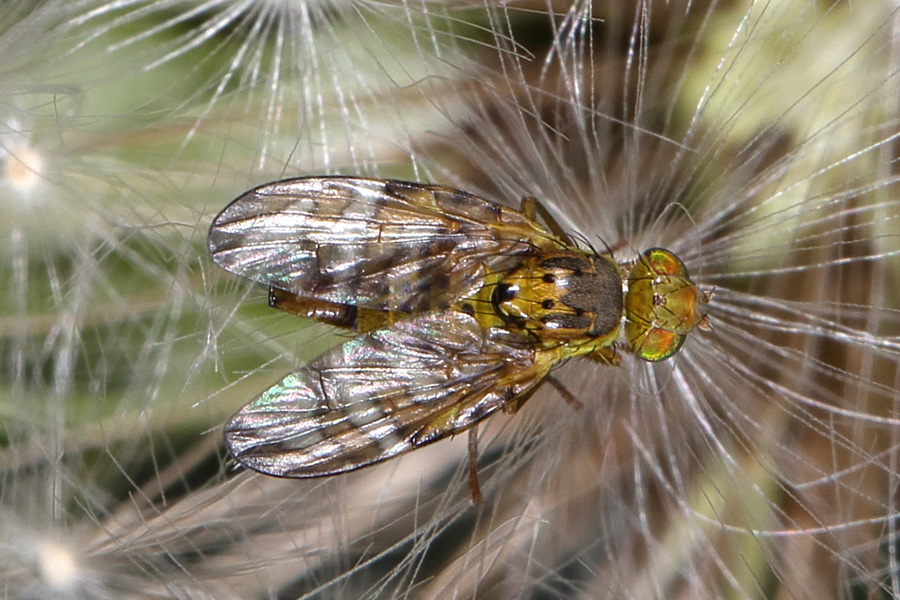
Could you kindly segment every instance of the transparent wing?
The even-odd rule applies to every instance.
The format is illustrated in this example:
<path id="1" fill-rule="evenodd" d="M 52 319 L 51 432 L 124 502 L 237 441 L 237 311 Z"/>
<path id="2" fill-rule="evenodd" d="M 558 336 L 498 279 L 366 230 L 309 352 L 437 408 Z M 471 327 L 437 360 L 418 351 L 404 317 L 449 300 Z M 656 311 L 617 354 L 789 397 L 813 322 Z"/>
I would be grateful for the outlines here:
<path id="1" fill-rule="evenodd" d="M 312 477 L 340 473 L 378 462 L 462 431 L 527 393 L 546 376 L 554 362 L 524 345 L 516 345 L 511 338 L 491 339 L 471 316 L 456 312 L 423 314 L 401 322 L 390 328 L 377 330 L 331 350 L 287 377 L 240 410 L 225 427 L 226 442 L 234 457 L 249 468 L 271 475 L 290 477 Z"/>
<path id="2" fill-rule="evenodd" d="M 387 311 L 421 312 L 446 306 L 463 296 L 484 273 L 497 271 L 514 256 L 532 252 L 536 246 L 561 245 L 560 241 L 522 213 L 450 188 L 399 181 L 340 177 L 312 177 L 278 181 L 255 188 L 234 200 L 213 220 L 207 242 L 214 262 L 231 272 L 309 299 Z"/>

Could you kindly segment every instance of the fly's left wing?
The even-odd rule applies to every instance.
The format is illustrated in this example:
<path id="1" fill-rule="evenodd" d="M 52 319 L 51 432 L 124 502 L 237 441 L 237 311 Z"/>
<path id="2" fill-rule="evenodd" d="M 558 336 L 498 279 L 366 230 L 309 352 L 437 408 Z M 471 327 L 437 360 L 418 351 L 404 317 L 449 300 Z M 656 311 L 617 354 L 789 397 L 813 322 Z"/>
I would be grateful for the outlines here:
<path id="1" fill-rule="evenodd" d="M 385 460 L 465 430 L 526 394 L 545 377 L 556 361 L 556 357 L 533 349 L 502 332 L 485 333 L 473 317 L 454 311 L 444 313 L 426 313 L 359 337 L 320 356 L 305 367 L 284 378 L 234 415 L 225 428 L 226 441 L 233 456 L 247 467 L 271 475 L 286 477 L 314 477 L 340 473 Z"/>
<path id="2" fill-rule="evenodd" d="M 309 301 L 381 311 L 420 312 L 445 308 L 466 294 L 486 273 L 499 271 L 513 258 L 545 245 L 557 247 L 563 243 L 524 214 L 455 189 L 409 182 L 349 177 L 309 177 L 272 182 L 250 190 L 229 204 L 212 222 L 207 242 L 214 261 L 224 269 Z"/>

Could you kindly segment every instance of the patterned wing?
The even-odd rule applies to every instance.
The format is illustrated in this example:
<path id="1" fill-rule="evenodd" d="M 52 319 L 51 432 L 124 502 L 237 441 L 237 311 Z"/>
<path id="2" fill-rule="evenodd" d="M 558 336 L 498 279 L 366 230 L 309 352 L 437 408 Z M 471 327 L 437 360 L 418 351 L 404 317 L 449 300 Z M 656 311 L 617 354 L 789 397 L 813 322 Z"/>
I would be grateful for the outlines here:
<path id="1" fill-rule="evenodd" d="M 547 375 L 556 358 L 536 351 L 499 332 L 496 339 L 484 331 L 471 316 L 452 311 L 447 313 L 426 313 L 370 333 L 331 350 L 287 377 L 240 410 L 225 427 L 226 441 L 233 456 L 245 466 L 267 474 L 286 477 L 314 477 L 340 473 L 378 462 L 462 431 L 526 394 Z"/>
<path id="2" fill-rule="evenodd" d="M 278 181 L 255 188 L 234 200 L 213 220 L 208 237 L 209 250 L 215 262 L 230 272 L 285 290 L 302 298 L 383 311 L 421 312 L 447 306 L 464 295 L 487 272 L 495 272 L 517 255 L 532 252 L 536 246 L 559 246 L 561 242 L 524 214 L 451 188 L 388 180 L 340 177 L 312 177 Z"/>

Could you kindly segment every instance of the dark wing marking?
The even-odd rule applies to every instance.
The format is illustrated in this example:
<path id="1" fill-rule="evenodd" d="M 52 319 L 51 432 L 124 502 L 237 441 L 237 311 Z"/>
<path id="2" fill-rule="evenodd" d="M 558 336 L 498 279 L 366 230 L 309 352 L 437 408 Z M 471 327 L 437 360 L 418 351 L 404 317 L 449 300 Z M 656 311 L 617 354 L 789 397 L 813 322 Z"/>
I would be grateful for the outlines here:
<path id="1" fill-rule="evenodd" d="M 335 177 L 312 177 L 278 181 L 255 188 L 234 200 L 212 222 L 207 243 L 214 261 L 226 270 L 264 284 L 271 284 L 300 297 L 385 311 L 420 312 L 447 306 L 465 295 L 486 272 L 496 272 L 517 255 L 533 252 L 536 246 L 560 246 L 562 242 L 521 213 L 458 190 L 437 186 L 378 179 Z"/>
<path id="2" fill-rule="evenodd" d="M 554 363 L 512 337 L 493 339 L 468 315 L 452 311 L 447 313 L 426 313 L 370 333 L 331 350 L 288 376 L 239 411 L 225 427 L 226 442 L 233 456 L 245 466 L 267 474 L 286 477 L 313 477 L 340 473 L 375 463 L 465 430 L 492 413 L 523 397 L 545 377 Z"/>

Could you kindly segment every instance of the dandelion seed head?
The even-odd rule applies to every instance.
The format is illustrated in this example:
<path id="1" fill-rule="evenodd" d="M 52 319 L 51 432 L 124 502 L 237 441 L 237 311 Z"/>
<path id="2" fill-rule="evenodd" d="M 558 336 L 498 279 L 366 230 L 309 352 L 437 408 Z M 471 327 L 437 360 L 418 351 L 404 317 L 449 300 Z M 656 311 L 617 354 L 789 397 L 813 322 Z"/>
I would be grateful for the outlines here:
<path id="1" fill-rule="evenodd" d="M 897 3 L 723 1 L 518 3 L 313 0 L 46 0 L 3 5 L 0 46 L 9 50 L 0 87 L 8 112 L 0 112 L 0 252 L 6 260 L 3 438 L 0 448 L 0 598 L 499 597 L 900 597 L 896 542 L 898 469 L 896 260 L 897 256 Z M 479 427 L 478 473 L 486 500 L 471 507 L 463 437 L 436 444 L 395 462 L 326 480 L 286 481 L 235 473 L 215 431 L 239 405 L 348 334 L 330 340 L 265 307 L 266 290 L 225 283 L 208 269 L 204 219 L 252 182 L 323 173 L 383 176 L 454 186 L 515 207 L 522 196 L 536 196 L 565 232 L 626 264 L 654 245 L 675 251 L 710 300 L 708 327 L 693 332 L 673 360 L 651 364 L 624 355 L 622 368 L 571 360 L 553 375 L 584 407 L 576 412 L 547 384 L 515 415 L 501 415 Z M 58 465 L 60 456 L 72 469 L 50 479 L 40 465 Z"/>

